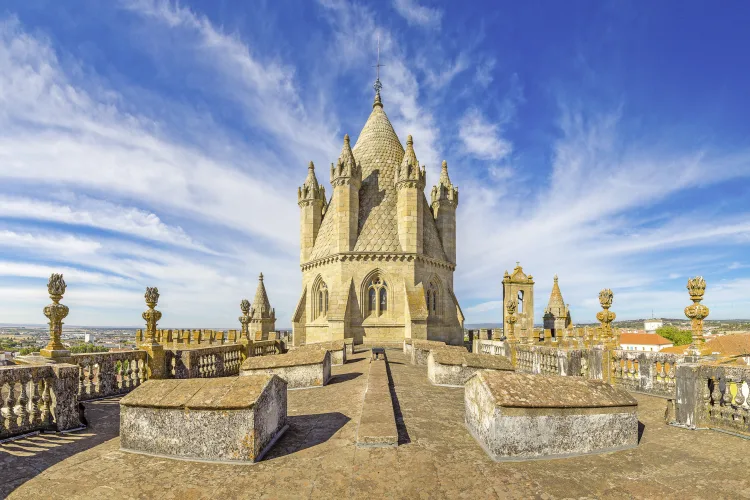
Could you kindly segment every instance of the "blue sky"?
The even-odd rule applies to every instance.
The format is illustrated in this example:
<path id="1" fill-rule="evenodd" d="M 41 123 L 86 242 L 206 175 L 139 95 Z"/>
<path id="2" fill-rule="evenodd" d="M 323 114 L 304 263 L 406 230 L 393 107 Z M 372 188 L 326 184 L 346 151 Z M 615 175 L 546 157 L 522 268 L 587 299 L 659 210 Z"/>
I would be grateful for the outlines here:
<path id="1" fill-rule="evenodd" d="M 357 136 L 371 109 L 376 41 L 380 37 L 384 107 L 402 140 L 412 133 L 418 158 L 427 166 L 428 188 L 436 182 L 443 158 L 462 194 L 458 214 L 458 264 L 454 287 L 468 322 L 500 322 L 501 278 L 518 260 L 536 279 L 536 315 L 540 319 L 556 272 L 575 322 L 593 322 L 600 288 L 612 288 L 618 318 L 679 317 L 689 301 L 685 286 L 688 276 L 703 275 L 709 284 L 705 298 L 714 318 L 750 317 L 750 98 L 748 4 L 743 2 L 479 2 L 307 0 L 170 2 L 153 0 L 89 1 L 6 0 L 0 7 L 0 322 L 42 323 L 49 272 L 63 272 L 68 284 L 69 325 L 138 325 L 145 286 L 159 286 L 164 327 L 233 327 L 242 297 L 252 298 L 261 270 L 281 327 L 288 326 L 301 289 L 296 189 L 304 180 L 309 159 L 322 166 L 336 159 L 344 133 Z"/>

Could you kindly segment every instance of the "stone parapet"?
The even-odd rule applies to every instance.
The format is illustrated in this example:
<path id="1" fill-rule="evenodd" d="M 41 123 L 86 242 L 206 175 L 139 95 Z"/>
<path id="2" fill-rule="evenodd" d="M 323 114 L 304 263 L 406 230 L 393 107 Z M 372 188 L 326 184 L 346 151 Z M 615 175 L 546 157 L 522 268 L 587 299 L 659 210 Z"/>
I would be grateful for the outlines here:
<path id="1" fill-rule="evenodd" d="M 482 371 L 471 378 L 465 387 L 466 424 L 472 434 L 494 460 L 520 460 L 563 457 L 585 454 L 606 452 L 636 447 L 638 440 L 637 401 L 626 392 L 601 381 L 586 380 L 579 377 L 565 377 L 524 374 L 498 371 L 494 372 Z"/>
<path id="2" fill-rule="evenodd" d="M 249 377 L 239 377 L 204 380 L 151 380 L 121 400 L 120 431 L 121 449 L 146 454 L 186 459 L 235 462 L 253 462 L 259 460 L 286 428 L 287 410 L 287 383 L 274 375 L 257 375 Z"/>
<path id="3" fill-rule="evenodd" d="M 245 348 L 242 344 L 220 345 L 208 347 L 199 347 L 188 349 L 165 349 L 165 361 L 167 378 L 187 379 L 192 378 L 208 378 L 234 376 L 238 375 Z"/>
<path id="4" fill-rule="evenodd" d="M 127 393 L 142 384 L 147 378 L 147 352 L 142 350 L 125 351 L 87 354 L 75 354 L 71 355 L 72 362 L 79 367 L 77 387 L 78 400 L 88 400 L 123 394 Z"/>
<path id="5" fill-rule="evenodd" d="M 8 366 L 0 367 L 0 421 L 0 440 L 34 431 L 50 430 L 63 431 L 80 427 L 77 392 L 78 392 L 79 366 L 59 363 L 54 364 L 31 366 Z"/>

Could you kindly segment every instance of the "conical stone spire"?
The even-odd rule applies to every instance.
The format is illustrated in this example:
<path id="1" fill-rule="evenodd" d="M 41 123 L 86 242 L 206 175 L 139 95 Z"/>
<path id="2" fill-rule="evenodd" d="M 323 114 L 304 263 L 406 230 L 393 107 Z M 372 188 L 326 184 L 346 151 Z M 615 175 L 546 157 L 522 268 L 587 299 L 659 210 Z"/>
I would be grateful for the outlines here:
<path id="1" fill-rule="evenodd" d="M 449 177 L 447 161 L 443 160 L 438 184 L 434 186 L 431 192 L 431 204 L 434 206 L 436 202 L 445 202 L 458 206 L 458 188 L 452 184 Z"/>
<path id="2" fill-rule="evenodd" d="M 344 143 L 342 147 L 341 153 L 336 164 L 331 164 L 331 181 L 334 186 L 341 183 L 345 183 L 349 181 L 354 181 L 357 186 L 361 185 L 362 172 L 360 167 L 357 163 L 355 159 L 351 148 L 349 134 L 344 135 Z"/>
<path id="3" fill-rule="evenodd" d="M 325 202 L 326 197 L 325 194 L 325 188 L 319 185 L 315 174 L 313 161 L 310 161 L 309 163 L 307 176 L 302 186 L 298 190 L 298 204 L 302 206 L 310 202 L 317 201 L 321 201 Z"/>
<path id="4" fill-rule="evenodd" d="M 255 295 L 251 309 L 251 317 L 254 319 L 266 319 L 274 317 L 274 311 L 271 307 L 264 284 L 263 274 L 260 272 L 259 280 Z"/>
<path id="5" fill-rule="evenodd" d="M 426 179 L 426 175 L 424 167 L 420 168 L 413 146 L 413 139 L 410 134 L 407 138 L 407 145 L 402 162 L 396 171 L 395 182 L 397 186 L 421 187 L 421 189 L 424 189 Z"/>
<path id="6" fill-rule="evenodd" d="M 555 274 L 554 279 L 553 286 L 547 308 L 547 312 L 551 312 L 553 314 L 558 317 L 563 316 L 567 314 L 566 306 L 561 293 L 558 282 L 558 276 Z"/>

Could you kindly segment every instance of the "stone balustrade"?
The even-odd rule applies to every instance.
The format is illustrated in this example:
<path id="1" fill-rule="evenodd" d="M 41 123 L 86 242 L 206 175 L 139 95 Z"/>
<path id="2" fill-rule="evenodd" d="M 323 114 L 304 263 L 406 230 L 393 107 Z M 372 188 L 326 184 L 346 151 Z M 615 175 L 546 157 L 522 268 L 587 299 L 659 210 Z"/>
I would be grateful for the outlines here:
<path id="1" fill-rule="evenodd" d="M 252 356 L 261 356 L 278 354 L 283 352 L 283 346 L 281 341 L 275 340 L 268 340 L 264 341 L 254 341 L 252 344 Z"/>
<path id="2" fill-rule="evenodd" d="M 147 376 L 147 352 L 138 350 L 126 351 L 86 354 L 72 354 L 73 362 L 79 367 L 77 396 L 79 400 L 90 400 L 128 393 L 146 380 Z"/>
<path id="3" fill-rule="evenodd" d="M 728 366 L 718 366 L 702 365 L 699 376 L 700 398 L 697 402 L 703 411 L 697 411 L 698 425 L 718 429 L 750 436 L 750 405 L 748 401 L 750 397 L 750 367 Z"/>
<path id="4" fill-rule="evenodd" d="M 172 378 L 182 379 L 191 378 L 212 378 L 238 375 L 240 366 L 244 357 L 244 346 L 240 344 L 205 347 L 187 349 L 165 349 L 165 361 L 167 369 L 167 377 Z"/>
<path id="5" fill-rule="evenodd" d="M 611 355 L 611 383 L 622 386 L 630 391 L 670 398 L 674 397 L 676 385 L 676 373 L 677 365 L 681 360 L 679 355 L 654 352 L 644 352 L 620 350 L 612 350 Z"/>
<path id="6" fill-rule="evenodd" d="M 51 430 L 62 431 L 80 427 L 77 395 L 79 367 L 67 364 L 57 364 L 55 365 L 23 366 L 12 366 L 0 367 L 0 439 L 3 439 L 35 431 Z"/>

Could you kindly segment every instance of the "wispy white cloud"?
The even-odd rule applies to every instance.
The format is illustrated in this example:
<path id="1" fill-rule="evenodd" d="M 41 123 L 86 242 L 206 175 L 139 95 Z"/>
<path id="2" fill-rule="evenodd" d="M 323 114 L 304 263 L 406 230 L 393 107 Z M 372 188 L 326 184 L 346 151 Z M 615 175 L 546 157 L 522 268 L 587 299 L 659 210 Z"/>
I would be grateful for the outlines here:
<path id="1" fill-rule="evenodd" d="M 483 115 L 480 110 L 476 108 L 472 108 L 467 111 L 462 118 L 459 123 L 458 135 L 463 144 L 465 153 L 481 160 L 489 160 L 498 161 L 508 156 L 512 151 L 512 144 L 501 136 L 501 130 L 499 124 L 488 121 Z"/>
<path id="2" fill-rule="evenodd" d="M 442 17 L 443 13 L 440 9 L 427 7 L 418 3 L 417 0 L 393 0 L 393 5 L 396 11 L 411 25 L 426 27 L 436 29 L 440 27 Z"/>
<path id="3" fill-rule="evenodd" d="M 88 197 L 70 196 L 68 202 L 49 201 L 22 197 L 0 195 L 0 217 L 7 218 L 24 219 L 34 221 L 45 221 L 84 226 L 102 229 L 173 245 L 181 246 L 207 252 L 213 251 L 195 242 L 181 227 L 166 225 L 155 213 L 132 207 L 128 207 L 101 200 L 93 199 Z"/>
<path id="4" fill-rule="evenodd" d="M 493 82 L 494 78 L 492 73 L 494 69 L 497 61 L 493 58 L 489 58 L 476 66 L 475 74 L 474 79 L 479 86 L 483 88 L 486 88 Z"/>

